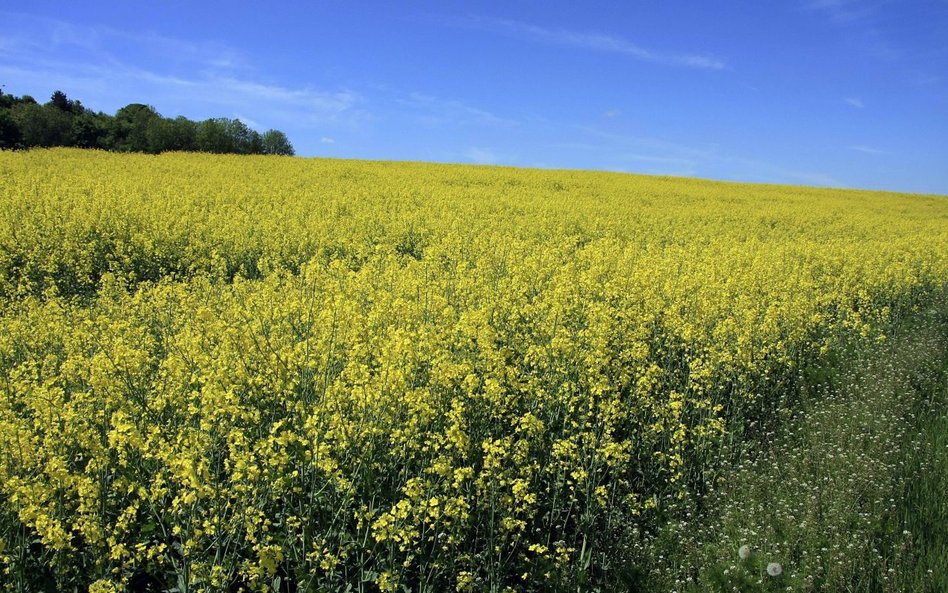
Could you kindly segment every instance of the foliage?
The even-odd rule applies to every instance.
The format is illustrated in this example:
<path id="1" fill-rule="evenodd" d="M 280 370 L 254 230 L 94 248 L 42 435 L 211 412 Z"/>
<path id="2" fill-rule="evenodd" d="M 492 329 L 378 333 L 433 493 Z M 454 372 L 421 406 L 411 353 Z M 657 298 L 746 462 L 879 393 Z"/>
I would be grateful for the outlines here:
<path id="1" fill-rule="evenodd" d="M 721 183 L 600 173 L 184 154 L 149 156 L 60 149 L 0 154 L 0 543 L 8 590 L 233 590 L 492 591 L 623 590 L 640 581 L 627 546 L 669 506 L 703 491 L 717 478 L 711 463 L 725 445 L 784 408 L 800 373 L 856 345 L 883 341 L 890 325 L 943 289 L 948 275 L 948 203 L 937 197 Z"/>
<path id="2" fill-rule="evenodd" d="M 288 155 L 294 155 L 294 150 L 289 140 L 284 133 L 278 130 L 270 129 L 261 136 L 262 150 L 263 154 Z"/>
<path id="3" fill-rule="evenodd" d="M 114 116 L 90 111 L 77 100 L 70 100 L 63 91 L 56 90 L 47 104 L 40 105 L 30 96 L 18 97 L 0 92 L 0 149 L 9 149 L 58 146 L 102 149 L 126 152 L 146 152 L 155 154 L 167 151 L 198 151 L 223 153 L 294 155 L 293 147 L 282 132 L 270 130 L 262 134 L 249 128 L 238 119 L 214 118 L 198 123 L 181 116 L 174 118 L 163 118 L 152 106 L 133 103 L 119 109 Z"/>

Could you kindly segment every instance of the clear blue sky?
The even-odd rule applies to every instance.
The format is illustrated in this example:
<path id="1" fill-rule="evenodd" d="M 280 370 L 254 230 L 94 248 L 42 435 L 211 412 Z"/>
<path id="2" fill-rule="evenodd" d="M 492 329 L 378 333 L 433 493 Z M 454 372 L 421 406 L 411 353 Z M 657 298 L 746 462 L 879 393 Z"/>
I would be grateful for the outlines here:
<path id="1" fill-rule="evenodd" d="M 32 95 L 44 102 L 56 88 L 94 109 L 110 112 L 132 101 L 152 104 L 164 115 L 201 119 L 213 116 L 238 117 L 256 129 L 285 130 L 301 155 L 383 159 L 489 163 L 523 166 L 599 169 L 737 180 L 872 188 L 948 194 L 948 0 L 649 1 L 601 3 L 568 1 L 504 2 L 225 2 L 71 2 L 32 0 L 18 12 L 0 11 L 0 82 L 7 93 Z"/>

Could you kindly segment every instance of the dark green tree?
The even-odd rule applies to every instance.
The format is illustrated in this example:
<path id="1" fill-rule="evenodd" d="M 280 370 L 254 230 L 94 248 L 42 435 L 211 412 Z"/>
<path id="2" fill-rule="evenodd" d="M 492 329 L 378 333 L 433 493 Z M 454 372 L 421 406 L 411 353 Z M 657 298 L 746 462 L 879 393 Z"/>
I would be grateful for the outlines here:
<path id="1" fill-rule="evenodd" d="M 190 151 L 195 149 L 195 138 L 198 124 L 180 116 L 174 119 L 166 118 L 157 118 L 150 121 L 146 132 L 149 152 L 158 153 L 168 151 Z"/>
<path id="2" fill-rule="evenodd" d="M 251 130 L 250 147 L 250 154 L 264 154 L 263 138 L 261 134 L 255 130 Z"/>
<path id="3" fill-rule="evenodd" d="M 71 133 L 72 123 L 70 114 L 63 112 L 51 105 L 41 106 L 33 102 L 21 102 L 12 109 L 13 118 L 20 132 L 24 147 L 35 147 L 71 146 L 73 141 Z"/>
<path id="4" fill-rule="evenodd" d="M 73 102 L 68 99 L 65 93 L 57 89 L 52 95 L 49 104 L 63 112 L 72 113 L 74 108 Z"/>
<path id="5" fill-rule="evenodd" d="M 11 110 L 12 109 L 0 107 L 0 149 L 12 149 L 21 147 L 22 140 L 20 132 Z"/>
<path id="6" fill-rule="evenodd" d="M 265 132 L 262 136 L 262 153 L 274 155 L 295 155 L 294 148 L 285 134 L 278 130 L 272 129 Z"/>
<path id="7" fill-rule="evenodd" d="M 235 147 L 231 136 L 229 132 L 226 118 L 213 118 L 202 121 L 198 125 L 196 136 L 196 146 L 199 151 L 215 153 L 230 153 L 235 152 Z"/>
<path id="8" fill-rule="evenodd" d="M 149 151 L 147 132 L 149 123 L 160 116 L 154 108 L 148 105 L 134 103 L 125 106 L 117 111 L 113 119 L 109 136 L 112 150 L 142 152 Z"/>
<path id="9" fill-rule="evenodd" d="M 13 95 L 7 94 L 2 91 L 2 88 L 0 88 L 0 109 L 4 108 L 9 109 L 17 102 L 17 98 Z"/>
<path id="10" fill-rule="evenodd" d="M 118 110 L 114 116 L 86 109 L 79 100 L 69 99 L 64 91 L 56 90 L 46 104 L 40 105 L 32 96 L 26 95 L 19 97 L 3 92 L 0 87 L 0 148 L 18 148 L 63 146 L 157 153 L 168 151 L 201 151 L 219 153 L 260 154 L 295 154 L 285 134 L 276 130 L 270 130 L 263 134 L 251 129 L 239 119 L 213 118 L 198 123 L 181 116 L 172 119 L 164 118 L 151 106 L 134 102 Z"/>
<path id="11" fill-rule="evenodd" d="M 72 121 L 72 134 L 74 145 L 81 148 L 108 148 L 108 138 L 111 122 L 111 117 L 103 113 L 97 114 L 85 111 L 80 114 L 75 116 Z"/>
<path id="12" fill-rule="evenodd" d="M 242 154 L 248 154 L 252 153 L 253 143 L 253 133 L 251 129 L 239 119 L 224 119 L 227 133 L 231 140 L 233 151 Z"/>

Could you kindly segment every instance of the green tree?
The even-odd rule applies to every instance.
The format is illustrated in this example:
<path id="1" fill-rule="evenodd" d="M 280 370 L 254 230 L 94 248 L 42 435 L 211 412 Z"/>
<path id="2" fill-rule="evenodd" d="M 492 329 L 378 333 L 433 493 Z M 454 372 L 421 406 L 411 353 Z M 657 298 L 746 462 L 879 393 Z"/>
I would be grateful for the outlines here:
<path id="1" fill-rule="evenodd" d="M 232 139 L 227 128 L 227 120 L 224 118 L 212 118 L 203 121 L 198 124 L 196 135 L 196 147 L 199 151 L 215 153 L 227 153 L 234 152 L 234 147 Z"/>
<path id="2" fill-rule="evenodd" d="M 255 130 L 251 131 L 250 146 L 249 154 L 264 154 L 264 150 L 263 139 L 261 134 Z"/>
<path id="3" fill-rule="evenodd" d="M 149 152 L 158 153 L 166 151 L 183 151 L 194 150 L 197 124 L 186 118 L 180 116 L 174 119 L 166 118 L 157 118 L 150 121 L 146 133 Z"/>
<path id="4" fill-rule="evenodd" d="M 0 108 L 0 149 L 8 149 L 19 148 L 22 140 L 20 131 L 10 109 L 6 108 Z"/>
<path id="5" fill-rule="evenodd" d="M 294 148 L 285 134 L 278 130 L 272 129 L 265 132 L 262 136 L 263 154 L 282 155 L 295 155 Z"/>
<path id="6" fill-rule="evenodd" d="M 73 102 L 68 99 L 65 93 L 57 89 L 52 95 L 49 104 L 63 112 L 72 113 L 74 108 Z"/>
<path id="7" fill-rule="evenodd" d="M 239 119 L 225 119 L 227 133 L 230 137 L 234 152 L 242 154 L 248 154 L 252 153 L 253 143 L 253 131 Z"/>
<path id="8" fill-rule="evenodd" d="M 125 106 L 117 111 L 111 123 L 110 142 L 112 149 L 122 151 L 143 152 L 149 150 L 147 132 L 149 123 L 160 116 L 154 108 L 148 105 L 134 103 Z"/>
<path id="9" fill-rule="evenodd" d="M 8 94 L 3 92 L 1 87 L 0 89 L 0 108 L 4 108 L 9 109 L 17 102 L 17 98 L 13 95 Z"/>
<path id="10" fill-rule="evenodd" d="M 13 117 L 19 130 L 25 147 L 36 147 L 68 146 L 72 145 L 72 121 L 70 115 L 51 105 L 41 106 L 33 102 L 21 102 L 12 109 Z"/>
<path id="11" fill-rule="evenodd" d="M 81 148 L 108 148 L 107 140 L 111 121 L 111 117 L 103 113 L 97 114 L 85 111 L 72 119 L 72 134 L 74 145 Z"/>
<path id="12" fill-rule="evenodd" d="M 277 130 L 269 130 L 263 134 L 251 129 L 239 119 L 213 118 L 198 123 L 181 116 L 171 119 L 161 117 L 154 107 L 139 103 L 129 104 L 117 111 L 114 116 L 89 110 L 78 100 L 71 99 L 61 90 L 55 91 L 48 102 L 41 106 L 30 94 L 19 97 L 3 92 L 0 87 L 0 148 L 71 146 L 112 150 L 160 153 L 168 150 L 248 154 L 294 154 L 293 148 L 285 134 Z"/>

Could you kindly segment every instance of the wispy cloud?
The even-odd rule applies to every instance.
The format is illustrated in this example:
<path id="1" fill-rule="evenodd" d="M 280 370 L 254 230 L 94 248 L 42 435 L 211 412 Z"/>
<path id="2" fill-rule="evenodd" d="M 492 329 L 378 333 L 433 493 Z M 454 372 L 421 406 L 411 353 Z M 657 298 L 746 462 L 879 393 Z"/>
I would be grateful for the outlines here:
<path id="1" fill-rule="evenodd" d="M 335 139 L 331 137 L 324 136 L 320 138 L 320 142 L 324 144 L 333 144 L 335 143 Z"/>
<path id="2" fill-rule="evenodd" d="M 111 63 L 118 61 L 120 57 L 129 56 L 153 58 L 169 68 L 185 65 L 191 69 L 223 71 L 228 70 L 247 69 L 251 62 L 238 50 L 228 45 L 211 40 L 194 41 L 170 37 L 148 32 L 122 30 L 102 25 L 85 26 L 46 17 L 13 12 L 0 11 L 0 15 L 7 25 L 4 32 L 0 34 L 0 47 L 5 51 L 7 60 L 40 55 L 68 57 L 78 61 L 82 60 Z"/>
<path id="3" fill-rule="evenodd" d="M 852 97 L 844 98 L 844 102 L 853 107 L 858 108 L 863 108 L 864 104 L 861 99 Z"/>
<path id="4" fill-rule="evenodd" d="M 482 127 L 513 127 L 520 124 L 517 120 L 501 116 L 482 108 L 474 106 L 458 100 L 442 98 L 418 92 L 411 92 L 407 96 L 395 99 L 397 103 L 415 112 L 415 118 L 418 123 L 431 126 L 452 125 L 467 126 L 474 125 Z"/>
<path id="5" fill-rule="evenodd" d="M 563 148 L 574 151 L 584 151 L 592 155 L 599 155 L 604 167 L 621 171 L 663 175 L 693 176 L 751 182 L 815 185 L 841 187 L 847 184 L 822 171 L 811 171 L 792 168 L 757 158 L 748 158 L 714 143 L 685 144 L 660 138 L 627 135 L 603 130 L 593 126 L 572 126 L 572 130 L 585 136 L 586 140 L 560 144 Z"/>
<path id="6" fill-rule="evenodd" d="M 617 109 L 613 109 L 605 112 L 603 115 L 608 118 L 614 118 L 618 117 L 623 113 L 619 110 Z"/>
<path id="7" fill-rule="evenodd" d="M 871 146 L 863 145 L 852 145 L 847 147 L 852 150 L 868 154 L 877 155 L 882 155 L 889 154 L 888 152 Z"/>
<path id="8" fill-rule="evenodd" d="M 945 78 L 942 76 L 926 72 L 913 72 L 910 79 L 911 83 L 916 86 L 930 86 L 941 82 Z"/>
<path id="9" fill-rule="evenodd" d="M 804 9 L 822 15 L 844 32 L 845 39 L 862 53 L 889 63 L 894 63 L 902 61 L 909 57 L 905 47 L 894 44 L 888 30 L 898 17 L 894 17 L 888 5 L 895 5 L 895 11 L 899 11 L 898 4 L 889 0 L 809 0 L 803 4 Z"/>
<path id="10" fill-rule="evenodd" d="M 667 165 L 682 165 L 695 166 L 694 160 L 685 158 L 675 157 L 665 157 L 643 154 L 630 153 L 618 155 L 619 160 L 635 162 L 640 162 Z"/>
<path id="11" fill-rule="evenodd" d="M 684 177 L 698 175 L 698 163 L 695 159 L 644 154 L 618 154 L 615 159 L 620 164 L 618 168 L 623 171 L 634 172 L 644 172 L 663 175 Z M 629 166 L 622 164 L 629 162 Z"/>
<path id="12" fill-rule="evenodd" d="M 866 20 L 873 15 L 879 2 L 875 1 L 859 0 L 811 0 L 805 4 L 805 7 L 811 10 L 824 12 L 833 20 L 839 23 L 847 24 Z"/>
<path id="13" fill-rule="evenodd" d="M 713 70 L 720 70 L 726 68 L 726 61 L 711 55 L 695 53 L 678 53 L 657 51 L 645 48 L 623 38 L 607 34 L 573 31 L 562 29 L 552 29 L 518 21 L 480 17 L 471 17 L 455 22 L 460 26 L 492 32 L 531 41 L 588 50 L 618 54 L 642 61 L 665 65 Z"/>
<path id="14" fill-rule="evenodd" d="M 0 75 L 11 93 L 51 92 L 52 88 L 61 88 L 93 108 L 111 111 L 125 103 L 147 101 L 166 115 L 182 114 L 197 119 L 212 116 L 238 117 L 252 113 L 255 128 L 278 127 L 287 125 L 317 127 L 325 125 L 354 126 L 370 118 L 360 94 L 347 89 L 327 90 L 274 84 L 255 72 L 249 59 L 236 49 L 214 42 L 194 42 L 150 34 L 138 35 L 99 26 L 84 26 L 12 13 L 2 13 L 17 25 L 0 39 L 0 46 L 5 50 L 0 58 Z"/>
<path id="15" fill-rule="evenodd" d="M 266 127 L 256 120 L 252 118 L 242 114 L 236 113 L 236 118 L 240 120 L 245 124 L 252 129 L 260 132 L 265 131 Z"/>
<path id="16" fill-rule="evenodd" d="M 712 158 L 719 153 L 719 148 L 716 144 L 688 145 L 648 136 L 634 136 L 603 130 L 595 126 L 583 125 L 571 126 L 573 130 L 578 131 L 585 135 L 597 138 L 601 141 L 597 146 L 608 146 L 617 154 L 632 154 L 693 159 L 705 159 Z"/>
<path id="17" fill-rule="evenodd" d="M 862 56 L 900 70 L 902 82 L 909 88 L 940 86 L 944 87 L 945 79 L 944 72 L 948 72 L 948 53 L 943 42 L 948 16 L 948 3 L 943 0 L 931 0 L 927 2 L 901 2 L 894 0 L 798 0 L 800 8 L 823 19 L 836 30 L 834 34 L 839 35 L 847 46 Z"/>
<path id="18" fill-rule="evenodd" d="M 493 151 L 489 149 L 476 147 L 470 147 L 465 154 L 468 160 L 476 164 L 494 164 L 499 162 L 498 155 Z"/>
<path id="19" fill-rule="evenodd" d="M 718 165 L 726 165 L 730 171 L 723 178 L 739 181 L 757 181 L 765 183 L 790 184 L 800 184 L 830 187 L 847 187 L 846 183 L 830 174 L 821 171 L 803 170 L 769 162 L 754 158 L 748 158 L 737 156 L 728 156 L 722 158 Z"/>

